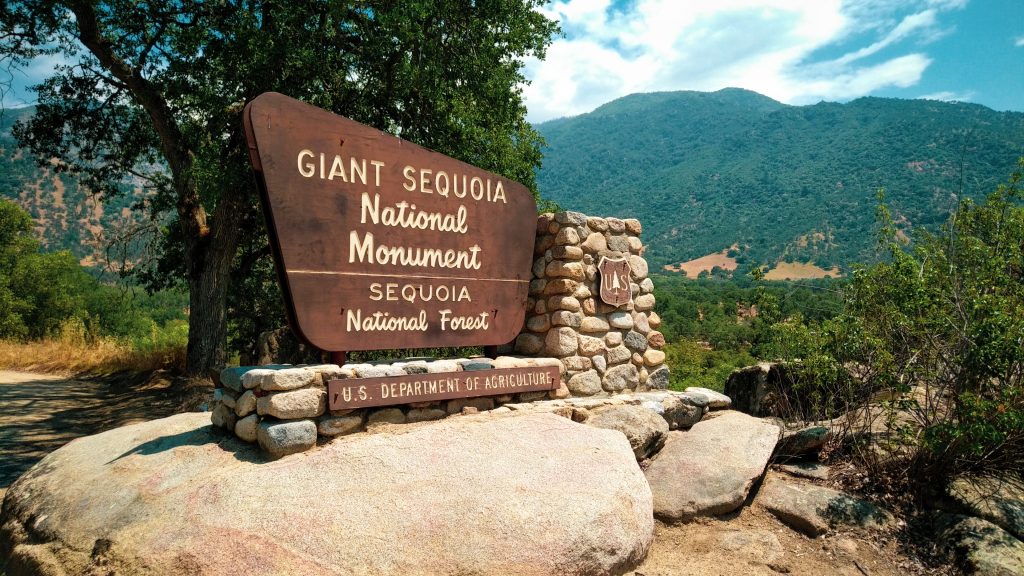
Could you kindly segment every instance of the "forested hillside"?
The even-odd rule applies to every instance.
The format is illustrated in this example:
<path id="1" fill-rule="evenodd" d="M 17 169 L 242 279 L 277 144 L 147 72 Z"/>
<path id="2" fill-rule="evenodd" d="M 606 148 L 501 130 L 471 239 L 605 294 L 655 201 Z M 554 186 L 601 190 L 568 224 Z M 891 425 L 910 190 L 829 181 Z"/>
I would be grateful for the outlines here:
<path id="1" fill-rule="evenodd" d="M 142 188 L 127 189 L 116 197 L 102 198 L 93 195 L 74 178 L 53 168 L 41 169 L 30 154 L 17 146 L 12 135 L 12 126 L 33 113 L 34 108 L 4 109 L 0 115 L 0 197 L 12 200 L 28 212 L 33 219 L 36 236 L 46 250 L 68 250 L 86 267 L 103 268 L 111 257 L 118 266 L 123 257 L 133 258 L 138 254 L 145 239 L 137 230 L 145 221 L 142 211 L 133 209 L 134 205 L 145 198 Z"/>
<path id="2" fill-rule="evenodd" d="M 935 228 L 944 222 L 959 197 L 987 194 L 1012 171 L 1018 157 L 1024 154 L 1024 113 L 997 112 L 979 105 L 921 100 L 862 98 L 845 104 L 829 103 L 790 107 L 753 92 L 729 88 L 714 93 L 680 92 L 631 95 L 607 104 L 588 114 L 537 125 L 547 142 L 544 164 L 537 177 L 541 194 L 567 209 L 641 219 L 652 265 L 662 267 L 719 252 L 735 257 L 740 274 L 757 265 L 784 262 L 812 262 L 828 270 L 837 264 L 844 273 L 851 263 L 873 260 L 876 192 L 883 187 L 897 226 Z"/>

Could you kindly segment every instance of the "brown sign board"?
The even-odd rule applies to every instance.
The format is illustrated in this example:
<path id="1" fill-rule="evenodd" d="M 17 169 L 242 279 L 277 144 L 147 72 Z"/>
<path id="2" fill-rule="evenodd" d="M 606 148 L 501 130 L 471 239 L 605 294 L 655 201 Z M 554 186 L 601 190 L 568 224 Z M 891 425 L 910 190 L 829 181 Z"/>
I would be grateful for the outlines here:
<path id="1" fill-rule="evenodd" d="M 556 367 L 530 367 L 471 371 L 421 374 L 387 377 L 328 380 L 328 403 L 330 411 L 443 400 L 550 390 L 557 389 L 560 382 L 560 369 Z"/>
<path id="2" fill-rule="evenodd" d="M 627 259 L 613 259 L 602 257 L 597 268 L 600 274 L 600 288 L 599 292 L 601 300 L 606 304 L 618 307 L 626 304 L 632 299 L 632 293 L 630 281 L 630 267 Z"/>
<path id="3" fill-rule="evenodd" d="M 531 271 L 536 215 L 534 198 L 523 185 L 278 93 L 265 93 L 248 104 L 243 114 L 251 158 L 259 183 L 272 247 L 294 333 L 321 350 L 336 351 L 502 344 L 514 340 L 522 326 Z"/>

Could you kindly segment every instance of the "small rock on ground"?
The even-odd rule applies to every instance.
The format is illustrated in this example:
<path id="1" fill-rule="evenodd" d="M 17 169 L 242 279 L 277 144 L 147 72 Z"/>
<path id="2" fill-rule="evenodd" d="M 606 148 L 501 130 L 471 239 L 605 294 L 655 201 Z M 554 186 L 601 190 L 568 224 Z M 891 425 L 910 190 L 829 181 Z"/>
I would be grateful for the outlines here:
<path id="1" fill-rule="evenodd" d="M 728 409 L 732 403 L 731 399 L 727 396 L 719 392 L 710 389 L 699 387 L 688 387 L 684 391 L 691 394 L 696 394 L 705 396 L 708 400 L 708 407 L 715 409 Z"/>
<path id="2" fill-rule="evenodd" d="M 780 440 L 776 449 L 776 457 L 797 457 L 818 452 L 824 445 L 828 438 L 829 429 L 823 426 L 811 426 L 796 430 L 784 430 L 783 436 Z"/>
<path id="3" fill-rule="evenodd" d="M 669 431 L 669 425 L 665 419 L 655 412 L 642 406 L 632 405 L 623 405 L 604 408 L 594 411 L 586 421 L 587 426 L 621 431 L 626 437 L 638 461 L 645 459 L 659 450 L 662 446 Z"/>

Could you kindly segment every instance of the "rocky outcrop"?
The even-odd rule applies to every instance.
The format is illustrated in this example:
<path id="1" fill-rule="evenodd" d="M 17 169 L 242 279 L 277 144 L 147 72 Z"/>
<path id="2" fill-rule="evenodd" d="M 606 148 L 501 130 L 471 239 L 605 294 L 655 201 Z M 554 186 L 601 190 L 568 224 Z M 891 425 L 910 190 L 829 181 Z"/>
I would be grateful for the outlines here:
<path id="1" fill-rule="evenodd" d="M 961 564 L 966 568 L 968 573 L 983 576 L 1018 576 L 1024 573 L 1024 543 L 1017 539 L 997 525 L 982 519 L 956 515 L 944 515 L 939 522 L 939 534 L 942 541 L 955 552 Z"/>
<path id="2" fill-rule="evenodd" d="M 844 525 L 871 528 L 883 527 L 892 520 L 892 516 L 887 512 L 867 502 L 854 498 L 848 494 L 825 487 L 789 481 L 776 477 L 769 477 L 759 491 L 756 502 L 772 513 L 784 523 L 808 536 L 815 537 L 826 532 L 832 526 Z"/>
<path id="3" fill-rule="evenodd" d="M 724 391 L 732 400 L 735 409 L 754 416 L 763 416 L 772 415 L 780 416 L 784 414 L 775 414 L 776 403 L 779 393 L 782 389 L 783 375 L 779 365 L 771 363 L 762 363 L 746 367 L 735 370 L 731 373 L 726 383 Z"/>
<path id="4" fill-rule="evenodd" d="M 779 435 L 779 427 L 738 412 L 727 411 L 712 419 L 701 421 L 686 432 L 670 432 L 664 447 L 645 472 L 653 494 L 655 516 L 667 522 L 688 521 L 700 516 L 722 515 L 737 509 L 743 504 L 754 482 L 762 476 Z"/>
<path id="5" fill-rule="evenodd" d="M 516 417 L 461 417 L 342 437 L 318 449 L 272 461 L 265 460 L 256 447 L 211 427 L 209 414 L 192 413 L 125 427 L 77 440 L 52 453 L 11 486 L 4 501 L 0 557 L 9 558 L 5 573 L 84 574 L 97 570 L 122 574 L 512 574 L 619 574 L 641 563 L 653 538 L 652 495 L 621 433 L 580 425 L 548 413 Z"/>
<path id="6" fill-rule="evenodd" d="M 975 477 L 961 477 L 952 482 L 947 492 L 959 510 L 971 516 L 979 517 L 1004 529 L 1019 540 L 1024 540 L 1024 480 L 1017 476 L 1007 473 L 1001 476 Z"/>

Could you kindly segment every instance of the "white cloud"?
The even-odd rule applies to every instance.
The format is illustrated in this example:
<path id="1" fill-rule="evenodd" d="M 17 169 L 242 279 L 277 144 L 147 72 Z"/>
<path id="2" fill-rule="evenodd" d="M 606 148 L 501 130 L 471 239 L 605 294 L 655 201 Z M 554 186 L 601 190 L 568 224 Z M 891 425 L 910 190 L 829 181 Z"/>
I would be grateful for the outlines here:
<path id="1" fill-rule="evenodd" d="M 1017 47 L 1024 47 L 1024 36 L 1023 36 L 1016 38 L 1014 44 Z"/>
<path id="2" fill-rule="evenodd" d="M 836 63 L 848 64 L 872 55 L 891 45 L 904 39 L 917 30 L 934 26 L 936 21 L 936 15 L 935 10 L 928 10 L 907 16 L 891 31 L 882 39 L 868 46 L 847 54 L 837 60 Z"/>
<path id="3" fill-rule="evenodd" d="M 784 102 L 801 103 L 858 97 L 886 87 L 908 87 L 918 83 L 931 61 L 919 46 L 945 33 L 940 23 L 942 12 L 964 7 L 966 0 L 778 0 L 718 0 L 714 2 L 685 2 L 678 0 L 636 0 L 623 5 L 609 0 L 559 0 L 541 9 L 548 17 L 559 19 L 566 36 L 551 44 L 545 62 L 529 61 L 526 72 L 532 83 L 523 90 L 532 122 L 587 112 L 601 104 L 630 93 L 669 90 L 715 90 L 730 86 L 752 89 Z"/>
<path id="4" fill-rule="evenodd" d="M 932 100 L 950 102 L 969 102 L 974 96 L 976 92 L 968 91 L 959 93 L 950 91 L 943 91 L 919 96 L 918 99 L 927 100 Z"/>

